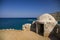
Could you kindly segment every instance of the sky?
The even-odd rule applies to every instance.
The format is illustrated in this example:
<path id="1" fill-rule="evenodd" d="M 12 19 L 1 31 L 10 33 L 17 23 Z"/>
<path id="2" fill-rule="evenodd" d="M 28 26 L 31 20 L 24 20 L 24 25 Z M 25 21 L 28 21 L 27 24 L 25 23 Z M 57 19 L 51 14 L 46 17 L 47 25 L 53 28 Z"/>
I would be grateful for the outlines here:
<path id="1" fill-rule="evenodd" d="M 37 17 L 42 14 L 47 13 L 49 13 L 60 12 L 60 0 L 0 0 L 0 18 L 19 18 L 24 17 L 22 18 L 29 17 Z"/>

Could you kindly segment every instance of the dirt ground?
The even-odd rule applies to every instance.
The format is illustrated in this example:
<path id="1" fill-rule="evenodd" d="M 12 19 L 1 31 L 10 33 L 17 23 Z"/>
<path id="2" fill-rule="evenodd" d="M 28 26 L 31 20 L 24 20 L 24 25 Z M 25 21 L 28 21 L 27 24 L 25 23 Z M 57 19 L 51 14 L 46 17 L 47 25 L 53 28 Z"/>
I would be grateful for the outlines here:
<path id="1" fill-rule="evenodd" d="M 51 40 L 49 38 L 41 36 L 35 33 L 30 31 L 26 31 L 16 30 L 0 30 L 0 40 Z"/>
<path id="2" fill-rule="evenodd" d="M 30 31 L 18 30 L 0 30 L 0 40 L 60 40 L 56 38 L 58 37 L 52 36 L 50 37 L 52 38 L 42 36 L 37 34 L 34 32 Z"/>

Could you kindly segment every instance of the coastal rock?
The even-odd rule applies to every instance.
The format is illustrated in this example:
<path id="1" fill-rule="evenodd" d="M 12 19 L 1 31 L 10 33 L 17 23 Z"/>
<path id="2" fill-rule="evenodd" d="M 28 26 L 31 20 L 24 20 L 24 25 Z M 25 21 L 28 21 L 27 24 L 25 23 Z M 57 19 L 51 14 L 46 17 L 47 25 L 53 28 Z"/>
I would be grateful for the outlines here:
<path id="1" fill-rule="evenodd" d="M 36 21 L 33 21 L 31 25 L 30 30 L 36 33 Z"/>
<path id="2" fill-rule="evenodd" d="M 39 16 L 35 22 L 32 23 L 36 26 L 32 26 L 31 29 L 33 29 L 36 33 L 41 34 L 45 36 L 49 36 L 50 34 L 53 30 L 57 23 L 57 22 L 54 17 L 47 13 L 44 14 Z"/>
<path id="3" fill-rule="evenodd" d="M 8 29 L 1 29 L 4 30 L 16 30 L 14 29 L 10 29 L 12 28 Z"/>
<path id="4" fill-rule="evenodd" d="M 54 17 L 47 13 L 42 15 L 38 18 L 38 22 L 44 24 L 44 35 L 46 36 L 50 36 L 49 35 L 53 30 L 57 23 L 57 22 Z M 48 35 L 46 35 L 46 34 L 47 34 Z"/>
<path id="5" fill-rule="evenodd" d="M 32 24 L 33 24 L 37 21 L 33 21 Z"/>
<path id="6" fill-rule="evenodd" d="M 31 24 L 27 23 L 22 26 L 24 31 L 30 31 L 30 28 Z"/>

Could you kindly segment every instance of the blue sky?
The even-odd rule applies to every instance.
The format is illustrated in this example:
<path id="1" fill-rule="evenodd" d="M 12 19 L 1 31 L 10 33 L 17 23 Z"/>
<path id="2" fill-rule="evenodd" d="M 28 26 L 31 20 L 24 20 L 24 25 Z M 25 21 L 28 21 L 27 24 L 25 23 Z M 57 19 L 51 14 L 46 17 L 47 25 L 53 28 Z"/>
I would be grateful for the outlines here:
<path id="1" fill-rule="evenodd" d="M 0 3 L 0 19 L 1 17 L 4 18 L 13 18 L 26 17 L 37 17 L 42 14 L 47 13 L 51 13 L 60 11 L 60 1 L 58 0 L 1 0 Z"/>

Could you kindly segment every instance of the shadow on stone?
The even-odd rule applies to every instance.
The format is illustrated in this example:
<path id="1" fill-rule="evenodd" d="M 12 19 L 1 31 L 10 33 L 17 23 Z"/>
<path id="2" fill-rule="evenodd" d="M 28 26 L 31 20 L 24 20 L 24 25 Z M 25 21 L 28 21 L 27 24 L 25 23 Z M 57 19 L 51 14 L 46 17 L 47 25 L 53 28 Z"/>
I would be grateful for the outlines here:
<path id="1" fill-rule="evenodd" d="M 44 24 L 42 24 L 38 23 L 37 27 L 38 25 L 38 34 L 42 36 L 44 36 Z M 31 26 L 30 30 L 36 33 L 36 23 L 33 23 Z"/>
<path id="2" fill-rule="evenodd" d="M 59 29 L 60 26 L 56 25 L 52 31 L 51 32 L 49 36 L 50 39 L 53 40 L 60 40 L 60 27 Z"/>
<path id="3" fill-rule="evenodd" d="M 32 23 L 34 24 L 31 24 L 30 30 L 36 33 L 36 23 Z"/>

